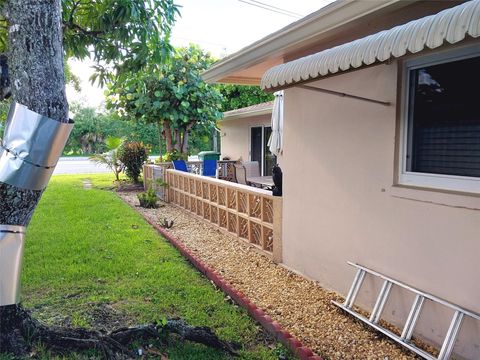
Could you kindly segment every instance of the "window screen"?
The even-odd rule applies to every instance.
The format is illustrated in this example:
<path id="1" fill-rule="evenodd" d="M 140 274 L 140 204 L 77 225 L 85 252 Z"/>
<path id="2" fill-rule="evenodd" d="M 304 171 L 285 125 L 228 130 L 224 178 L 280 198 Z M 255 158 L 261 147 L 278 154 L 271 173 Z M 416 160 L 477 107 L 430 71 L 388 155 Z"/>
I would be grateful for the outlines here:
<path id="1" fill-rule="evenodd" d="M 480 177 L 480 56 L 410 70 L 410 88 L 409 111 L 407 160 L 407 171 L 425 173 Z"/>

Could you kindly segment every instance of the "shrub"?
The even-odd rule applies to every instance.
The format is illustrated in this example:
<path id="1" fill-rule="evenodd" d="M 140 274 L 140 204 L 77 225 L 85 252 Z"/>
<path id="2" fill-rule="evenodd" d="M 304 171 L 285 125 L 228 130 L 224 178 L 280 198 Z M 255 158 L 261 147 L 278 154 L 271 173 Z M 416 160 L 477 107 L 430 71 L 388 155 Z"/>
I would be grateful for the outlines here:
<path id="1" fill-rule="evenodd" d="M 148 148 L 141 142 L 125 142 L 120 151 L 119 157 L 120 161 L 124 164 L 125 168 L 125 173 L 133 182 L 138 183 L 140 174 L 144 163 L 148 158 Z"/>
<path id="2" fill-rule="evenodd" d="M 188 160 L 188 154 L 180 153 L 178 150 L 174 149 L 173 151 L 165 154 L 164 161 L 169 162 L 175 160 Z"/>
<path id="3" fill-rule="evenodd" d="M 157 206 L 157 196 L 154 189 L 153 188 L 149 188 L 146 192 L 140 193 L 137 196 L 139 200 L 140 204 L 141 207 L 148 208 L 156 208 Z"/>

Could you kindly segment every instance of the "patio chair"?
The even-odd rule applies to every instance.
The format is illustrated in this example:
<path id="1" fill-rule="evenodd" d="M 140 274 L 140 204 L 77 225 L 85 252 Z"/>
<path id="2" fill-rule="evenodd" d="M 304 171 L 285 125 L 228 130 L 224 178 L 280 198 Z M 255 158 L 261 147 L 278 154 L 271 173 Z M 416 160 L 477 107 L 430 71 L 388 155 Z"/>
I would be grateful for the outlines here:
<path id="1" fill-rule="evenodd" d="M 251 177 L 259 177 L 260 175 L 260 166 L 258 161 L 248 161 L 242 163 L 246 170 L 246 177 L 247 179 Z"/>
<path id="2" fill-rule="evenodd" d="M 172 164 L 175 170 L 186 172 L 188 172 L 188 170 L 186 162 L 183 160 L 174 160 L 173 159 Z"/>
<path id="3" fill-rule="evenodd" d="M 213 159 L 206 159 L 204 160 L 203 161 L 203 168 L 202 175 L 205 176 L 216 177 L 217 173 L 217 160 Z"/>
<path id="4" fill-rule="evenodd" d="M 246 178 L 246 171 L 245 167 L 241 164 L 234 164 L 235 172 L 235 178 L 236 182 L 240 184 L 249 185 Z"/>

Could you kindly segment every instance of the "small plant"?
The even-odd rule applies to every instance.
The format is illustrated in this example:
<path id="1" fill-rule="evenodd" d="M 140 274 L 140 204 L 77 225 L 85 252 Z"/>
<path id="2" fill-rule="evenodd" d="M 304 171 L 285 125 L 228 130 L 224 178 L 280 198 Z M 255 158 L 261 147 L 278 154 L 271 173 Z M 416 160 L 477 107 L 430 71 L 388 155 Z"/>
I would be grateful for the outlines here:
<path id="1" fill-rule="evenodd" d="M 139 200 L 140 204 L 141 207 L 146 208 L 157 208 L 157 203 L 158 199 L 154 189 L 153 188 L 149 188 L 146 192 L 139 193 L 137 196 Z"/>
<path id="2" fill-rule="evenodd" d="M 161 178 L 157 178 L 156 180 L 155 178 L 155 186 L 158 190 L 159 187 L 161 187 L 165 189 L 168 187 L 168 183 Z"/>
<path id="3" fill-rule="evenodd" d="M 119 177 L 120 173 L 124 170 L 124 166 L 119 158 L 119 154 L 120 148 L 124 141 L 124 138 L 112 137 L 107 137 L 105 142 L 107 146 L 108 152 L 101 154 L 97 154 L 89 157 L 90 160 L 96 162 L 96 163 L 105 165 L 112 170 L 118 183 Z"/>
<path id="4" fill-rule="evenodd" d="M 184 154 L 180 153 L 177 149 L 172 149 L 174 150 L 170 152 L 165 155 L 165 161 L 168 162 L 176 160 L 188 160 L 188 154 Z"/>
<path id="5" fill-rule="evenodd" d="M 144 163 L 148 158 L 148 148 L 141 142 L 128 142 L 123 144 L 122 148 L 120 150 L 120 160 L 125 166 L 125 172 L 128 177 L 135 183 L 139 183 L 139 177 Z"/>

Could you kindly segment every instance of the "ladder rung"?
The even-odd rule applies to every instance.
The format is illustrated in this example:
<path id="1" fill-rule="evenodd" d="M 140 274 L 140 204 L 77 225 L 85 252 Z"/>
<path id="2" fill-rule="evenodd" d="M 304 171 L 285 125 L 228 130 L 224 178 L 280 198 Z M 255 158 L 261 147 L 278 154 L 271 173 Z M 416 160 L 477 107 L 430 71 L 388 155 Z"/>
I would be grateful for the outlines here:
<path id="1" fill-rule="evenodd" d="M 443 344 L 438 357 L 439 360 L 448 360 L 453 350 L 455 343 L 464 315 L 461 311 L 456 311 L 452 319 L 450 326 L 448 330 Z"/>
<path id="2" fill-rule="evenodd" d="M 415 326 L 420 314 L 425 299 L 421 294 L 417 294 L 414 301 L 409 314 L 401 335 L 401 340 L 407 342 L 411 340 Z"/>
<path id="3" fill-rule="evenodd" d="M 390 280 L 393 284 L 403 288 L 416 294 L 424 296 L 425 298 L 450 308 L 455 311 L 459 311 L 463 313 L 468 316 L 480 321 L 480 314 L 470 311 L 459 306 L 442 299 L 433 295 L 419 290 L 394 279 L 390 278 L 375 271 L 355 263 L 348 261 L 347 263 L 352 266 L 359 270 L 363 270 L 371 275 L 379 277 L 384 280 Z"/>
<path id="4" fill-rule="evenodd" d="M 381 332 L 397 342 L 405 347 L 410 350 L 421 356 L 425 359 L 430 360 L 439 360 L 435 358 L 435 357 L 411 343 L 401 341 L 400 337 L 394 333 L 383 327 L 378 324 L 373 323 L 365 317 L 357 313 L 353 310 L 347 308 L 342 304 L 332 301 L 332 303 L 341 308 L 348 313 L 359 319 L 367 324 L 371 326 L 376 330 Z"/>
<path id="5" fill-rule="evenodd" d="M 383 284 L 376 301 L 369 320 L 373 323 L 378 323 L 389 295 L 390 291 L 392 287 L 392 283 L 390 281 L 386 280 Z"/>
<path id="6" fill-rule="evenodd" d="M 480 320 L 480 315 L 434 296 L 419 290 L 360 265 L 349 262 L 347 263 L 357 268 L 357 271 L 353 283 L 343 304 L 332 301 L 335 305 L 393 339 L 402 345 L 428 360 L 448 360 L 453 352 L 456 341 L 461 328 L 462 322 L 465 316 L 478 320 Z M 426 299 L 447 307 L 455 311 L 453 317 L 437 358 L 427 352 L 417 347 L 411 341 L 415 327 L 420 316 L 423 305 Z M 416 295 L 403 329 L 400 336 L 384 328 L 378 324 L 387 301 L 393 285 L 398 286 L 408 291 L 412 292 Z M 352 309 L 353 305 L 367 273 L 384 280 L 371 314 L 369 318 L 364 317 Z"/>
<path id="7" fill-rule="evenodd" d="M 353 306 L 355 299 L 363 282 L 365 275 L 365 271 L 362 269 L 358 269 L 358 270 L 355 276 L 354 280 L 345 300 L 344 305 L 345 307 L 350 308 Z"/>

